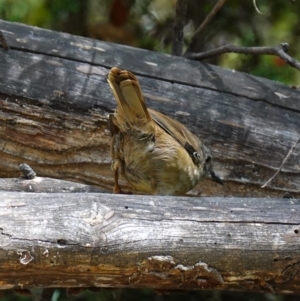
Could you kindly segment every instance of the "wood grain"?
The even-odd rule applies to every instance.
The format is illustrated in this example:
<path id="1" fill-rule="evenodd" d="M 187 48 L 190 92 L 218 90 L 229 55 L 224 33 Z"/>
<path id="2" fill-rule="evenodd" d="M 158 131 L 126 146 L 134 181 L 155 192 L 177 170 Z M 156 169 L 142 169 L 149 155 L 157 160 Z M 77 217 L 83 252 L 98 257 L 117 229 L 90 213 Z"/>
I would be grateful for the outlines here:
<path id="1" fill-rule="evenodd" d="M 39 193 L 2 193 L 0 207 L 0 289 L 12 289 L 38 287 L 152 287 L 158 289 L 189 289 L 212 288 L 216 289 L 299 293 L 300 231 L 299 217 L 300 211 L 300 200 L 239 198 L 202 198 L 119 195 L 87 193 L 70 194 L 60 193 L 53 194 Z"/>

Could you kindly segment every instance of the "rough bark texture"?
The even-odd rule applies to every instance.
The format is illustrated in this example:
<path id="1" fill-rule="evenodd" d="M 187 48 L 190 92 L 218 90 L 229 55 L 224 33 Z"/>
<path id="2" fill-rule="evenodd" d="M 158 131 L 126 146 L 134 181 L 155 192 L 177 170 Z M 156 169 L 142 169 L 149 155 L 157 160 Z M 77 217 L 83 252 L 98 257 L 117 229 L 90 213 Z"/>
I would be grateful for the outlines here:
<path id="1" fill-rule="evenodd" d="M 130 287 L 134 288 L 151 287 L 159 289 L 196 289 L 205 288 L 276 292 L 293 292 L 300 293 L 300 255 L 299 251 L 300 235 L 299 215 L 300 211 L 300 200 L 237 198 L 202 198 L 146 196 L 130 196 L 95 193 L 64 194 L 28 193 L 2 193 L 0 195 L 1 202 L 0 219 L 0 289 L 12 289 L 38 287 Z"/>
<path id="2" fill-rule="evenodd" d="M 39 176 L 58 178 L 96 185 L 107 191 L 111 191 L 113 180 L 110 165 L 110 137 L 107 128 L 107 116 L 115 107 L 115 102 L 106 80 L 109 69 L 115 65 L 130 70 L 138 75 L 149 106 L 177 119 L 185 124 L 212 148 L 216 164 L 216 171 L 223 178 L 225 183 L 223 187 L 208 180 L 202 182 L 190 193 L 194 195 L 207 196 L 255 196 L 281 197 L 286 190 L 294 196 L 300 196 L 300 144 L 297 145 L 280 173 L 266 189 L 259 189 L 275 172 L 300 134 L 300 92 L 285 85 L 268 80 L 185 59 L 51 31 L 19 24 L 0 21 L 0 26 L 11 48 L 8 52 L 0 49 L 0 177 L 14 177 L 19 175 L 18 165 L 23 162 L 29 163 L 36 171 Z"/>
<path id="3" fill-rule="evenodd" d="M 68 193 L 91 192 L 105 192 L 101 188 L 94 186 L 82 184 L 74 182 L 61 180 L 50 178 L 36 177 L 32 179 L 28 180 L 23 177 L 17 178 L 0 178 L 0 191 L 15 192 L 34 192 L 38 193 L 42 192 L 49 193 L 55 193 L 59 192 Z"/>

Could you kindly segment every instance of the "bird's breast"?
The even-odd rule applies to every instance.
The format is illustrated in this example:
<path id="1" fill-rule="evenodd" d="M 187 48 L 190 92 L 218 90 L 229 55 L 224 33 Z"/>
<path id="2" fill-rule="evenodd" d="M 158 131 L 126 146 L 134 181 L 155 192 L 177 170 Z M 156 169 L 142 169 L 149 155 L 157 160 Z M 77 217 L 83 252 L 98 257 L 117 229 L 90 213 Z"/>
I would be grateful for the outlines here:
<path id="1" fill-rule="evenodd" d="M 169 139 L 169 135 L 163 133 L 162 135 L 156 134 L 153 139 L 137 139 L 136 136 L 128 135 L 123 135 L 122 148 L 122 153 L 124 166 L 122 173 L 135 190 L 145 193 L 164 195 L 178 195 L 183 194 L 194 187 L 203 175 L 203 169 L 200 165 L 195 164 L 189 155 L 183 147 L 173 139 Z"/>

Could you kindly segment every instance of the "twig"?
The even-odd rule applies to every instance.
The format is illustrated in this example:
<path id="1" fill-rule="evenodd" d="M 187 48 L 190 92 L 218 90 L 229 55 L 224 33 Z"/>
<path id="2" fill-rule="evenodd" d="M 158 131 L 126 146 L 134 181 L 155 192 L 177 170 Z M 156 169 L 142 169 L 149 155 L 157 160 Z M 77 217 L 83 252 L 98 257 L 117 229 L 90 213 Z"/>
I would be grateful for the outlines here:
<path id="1" fill-rule="evenodd" d="M 289 43 L 282 43 L 276 46 L 258 47 L 246 47 L 238 46 L 230 44 L 227 44 L 223 46 L 206 52 L 198 53 L 192 53 L 185 55 L 185 57 L 196 60 L 201 60 L 205 59 L 226 53 L 252 54 L 253 55 L 274 55 L 279 57 L 285 61 L 289 65 L 299 70 L 300 70 L 300 62 L 299 62 L 287 54 L 289 47 Z"/>
<path id="2" fill-rule="evenodd" d="M 265 13 L 263 13 L 258 9 L 256 2 L 256 0 L 253 0 L 253 4 L 255 8 L 255 9 L 259 14 L 264 15 L 268 13 L 270 11 L 266 11 Z"/>
<path id="3" fill-rule="evenodd" d="M 1 43 L 4 50 L 9 50 L 10 48 L 6 40 L 4 35 L 3 34 L 1 30 L 0 31 L 0 43 Z"/>
<path id="4" fill-rule="evenodd" d="M 177 56 L 181 56 L 183 52 L 183 38 L 184 34 L 183 29 L 185 24 L 186 18 L 187 4 L 187 0 L 177 0 L 176 7 L 176 11 L 174 25 L 174 31 L 172 43 L 172 54 Z"/>
<path id="5" fill-rule="evenodd" d="M 279 168 L 275 173 L 266 183 L 261 186 L 261 188 L 265 188 L 279 173 L 282 169 L 284 165 L 292 153 L 294 149 L 298 143 L 300 139 L 300 138 L 298 138 L 291 148 L 286 156 L 282 162 L 281 166 Z"/>
<path id="6" fill-rule="evenodd" d="M 226 1 L 227 0 L 218 0 L 218 1 L 210 12 L 205 19 L 197 29 L 193 35 L 191 39 L 191 41 L 186 53 L 193 52 L 195 51 L 198 39 L 205 28 L 212 20 L 217 13 L 222 7 Z"/>

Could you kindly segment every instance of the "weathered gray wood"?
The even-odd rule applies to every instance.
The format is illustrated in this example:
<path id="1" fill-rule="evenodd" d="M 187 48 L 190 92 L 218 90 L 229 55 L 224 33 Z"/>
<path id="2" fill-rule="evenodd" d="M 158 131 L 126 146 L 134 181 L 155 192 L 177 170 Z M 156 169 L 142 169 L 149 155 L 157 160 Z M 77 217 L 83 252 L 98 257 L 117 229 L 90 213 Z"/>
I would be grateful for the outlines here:
<path id="1" fill-rule="evenodd" d="M 62 192 L 66 193 L 93 192 L 105 192 L 101 188 L 94 186 L 82 184 L 74 182 L 56 179 L 40 177 L 36 177 L 32 179 L 26 179 L 22 177 L 17 178 L 0 178 L 0 191 L 15 192 L 34 192 L 39 193 L 43 192 L 48 193 L 55 193 Z"/>
<path id="2" fill-rule="evenodd" d="M 2 159 L 0 176 L 16 177 L 17 166 L 22 162 L 27 162 L 37 171 L 38 175 L 77 181 L 100 186 L 107 191 L 111 191 L 112 183 L 109 148 L 110 140 L 106 125 L 107 115 L 115 108 L 115 103 L 106 81 L 106 77 L 110 67 L 117 65 L 131 70 L 139 76 L 149 107 L 160 110 L 184 123 L 212 148 L 216 163 L 216 170 L 225 181 L 224 188 L 206 179 L 191 193 L 195 195 L 238 196 L 282 196 L 286 190 L 296 196 L 300 196 L 300 145 L 298 144 L 280 173 L 266 190 L 259 187 L 273 175 L 300 134 L 300 92 L 285 85 L 267 80 L 201 63 L 148 51 L 93 40 L 8 22 L 0 21 L 0 26 L 11 47 L 9 52 L 0 51 L 0 155 Z"/>
<path id="3" fill-rule="evenodd" d="M 20 24 L 7 22 L 0 20 L 0 26 L 8 41 L 11 47 L 15 49 L 26 50 L 36 53 L 47 54 L 51 56 L 65 58 L 80 62 L 110 68 L 121 64 L 122 68 L 131 70 L 135 73 L 148 77 L 164 80 L 174 83 L 186 84 L 190 86 L 202 87 L 210 90 L 214 90 L 240 96 L 244 96 L 264 102 L 272 103 L 277 106 L 282 106 L 295 109 L 296 111 L 300 111 L 298 97 L 298 91 L 279 83 L 242 73 L 238 72 L 235 75 L 235 70 L 226 70 L 214 65 L 205 64 L 194 61 L 181 58 L 175 61 L 174 56 L 160 54 L 155 52 L 95 40 L 52 31 Z M 287 95 L 290 97 L 283 97 Z"/>
<path id="4" fill-rule="evenodd" d="M 299 246 L 300 242 L 300 200 L 285 199 L 221 198 L 201 198 L 146 196 L 99 194 L 80 194 L 10 193 L 1 192 L 0 197 L 0 289 L 9 289 L 39 287 L 151 287 L 159 289 L 194 289 L 198 288 L 231 289 L 276 292 L 300 292 L 300 282 L 299 278 L 300 260 Z"/>

